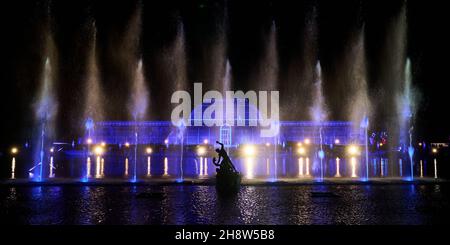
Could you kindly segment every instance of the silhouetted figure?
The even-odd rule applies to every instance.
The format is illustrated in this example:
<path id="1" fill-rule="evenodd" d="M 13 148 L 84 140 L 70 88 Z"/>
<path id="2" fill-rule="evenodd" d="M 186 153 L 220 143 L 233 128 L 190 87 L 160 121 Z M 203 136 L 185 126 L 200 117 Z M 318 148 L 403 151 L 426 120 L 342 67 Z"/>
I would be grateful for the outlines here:
<path id="1" fill-rule="evenodd" d="M 214 165 L 219 167 L 218 172 L 220 171 L 237 172 L 237 170 L 236 169 L 224 148 L 224 146 L 222 142 L 216 141 L 217 144 L 221 145 L 221 146 L 220 150 L 218 147 L 215 151 L 218 153 L 219 157 L 217 161 L 215 157 L 213 159 L 213 163 Z"/>
<path id="2" fill-rule="evenodd" d="M 240 187 L 241 177 L 239 173 L 236 169 L 224 148 L 223 144 L 217 141 L 216 143 L 221 145 L 221 148 L 215 149 L 219 156 L 218 159 L 213 158 L 213 164 L 218 167 L 216 170 L 217 171 L 216 180 L 216 187 L 219 193 L 228 194 L 237 193 Z"/>

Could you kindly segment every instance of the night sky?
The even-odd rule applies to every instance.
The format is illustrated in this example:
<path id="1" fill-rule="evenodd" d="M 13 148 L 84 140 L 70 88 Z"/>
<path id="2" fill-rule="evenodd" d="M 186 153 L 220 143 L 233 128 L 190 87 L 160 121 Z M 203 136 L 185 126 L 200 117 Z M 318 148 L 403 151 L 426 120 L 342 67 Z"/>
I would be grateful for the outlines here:
<path id="1" fill-rule="evenodd" d="M 59 138 L 68 140 L 78 136 L 82 132 L 83 90 L 87 59 L 92 41 L 91 23 L 94 19 L 98 30 L 96 42 L 101 81 L 108 102 L 105 115 L 108 120 L 129 120 L 126 104 L 129 97 L 132 65 L 133 61 L 126 58 L 142 56 L 144 64 L 146 80 L 151 96 L 150 107 L 152 119 L 166 119 L 170 112 L 171 74 L 161 63 L 161 54 L 176 38 L 178 22 L 183 21 L 186 41 L 187 84 L 190 89 L 193 82 L 204 82 L 207 89 L 215 89 L 210 71 L 216 59 L 212 56 L 215 42 L 221 33 L 225 33 L 226 52 L 232 68 L 232 89 L 259 90 L 253 81 L 254 67 L 261 61 L 273 21 L 275 21 L 278 58 L 278 85 L 282 112 L 284 106 L 295 104 L 295 97 L 301 102 L 306 92 L 299 90 L 292 95 L 292 84 L 301 84 L 300 78 L 304 78 L 308 61 L 305 57 L 321 61 L 324 80 L 324 91 L 332 120 L 345 120 L 345 105 L 339 103 L 351 89 L 346 87 L 340 74 L 346 69 L 344 60 L 348 49 L 358 32 L 364 26 L 368 86 L 371 100 L 377 104 L 373 128 L 378 130 L 386 127 L 382 119 L 390 116 L 392 80 L 388 76 L 396 71 L 386 68 L 402 50 L 396 50 L 392 37 L 392 24 L 397 19 L 405 1 L 175 1 L 142 1 L 142 33 L 137 54 L 124 54 L 127 49 L 126 36 L 130 21 L 140 3 L 128 1 L 52 1 L 50 5 L 50 27 L 55 43 L 57 59 L 57 76 L 55 86 L 58 108 L 56 133 Z M 0 71 L 0 93 L 2 122 L 1 133 L 1 148 L 20 143 L 31 135 L 33 124 L 33 100 L 37 95 L 45 54 L 46 23 L 49 19 L 46 13 L 47 1 L 2 1 L 0 11 L 2 67 Z M 447 116 L 448 106 L 447 76 L 449 64 L 448 15 L 444 1 L 406 1 L 407 29 L 407 56 L 411 59 L 413 71 L 413 83 L 421 94 L 419 109 L 416 115 L 416 127 L 418 138 L 439 141 L 448 140 L 450 133 L 450 121 Z M 306 40 L 304 34 L 309 27 L 308 20 L 314 12 L 317 17 L 317 36 L 310 41 Z M 305 120 L 308 113 L 300 113 L 284 117 L 290 120 Z"/>

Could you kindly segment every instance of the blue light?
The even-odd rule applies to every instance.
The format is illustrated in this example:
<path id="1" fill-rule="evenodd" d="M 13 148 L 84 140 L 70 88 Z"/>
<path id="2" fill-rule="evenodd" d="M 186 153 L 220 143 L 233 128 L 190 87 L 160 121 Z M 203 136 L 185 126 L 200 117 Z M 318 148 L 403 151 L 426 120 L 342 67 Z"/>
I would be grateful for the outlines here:
<path id="1" fill-rule="evenodd" d="M 277 178 L 270 178 L 266 181 L 273 183 L 278 181 Z"/>

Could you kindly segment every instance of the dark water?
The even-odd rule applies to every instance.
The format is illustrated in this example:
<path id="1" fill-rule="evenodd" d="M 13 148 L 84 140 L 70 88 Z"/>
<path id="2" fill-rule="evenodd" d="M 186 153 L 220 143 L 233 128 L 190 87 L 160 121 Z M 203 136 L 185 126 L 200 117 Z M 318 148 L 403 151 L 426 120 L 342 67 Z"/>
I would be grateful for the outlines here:
<path id="1" fill-rule="evenodd" d="M 243 186 L 235 198 L 218 198 L 214 186 L 68 186 L 16 186 L 0 186 L 0 223 L 7 224 L 17 223 L 22 224 L 431 224 L 450 223 L 445 217 L 450 213 L 449 184 L 404 185 L 316 185 L 294 186 Z M 332 193 L 336 195 L 316 195 L 311 192 L 321 192 Z M 142 197 L 141 193 L 158 193 Z"/>

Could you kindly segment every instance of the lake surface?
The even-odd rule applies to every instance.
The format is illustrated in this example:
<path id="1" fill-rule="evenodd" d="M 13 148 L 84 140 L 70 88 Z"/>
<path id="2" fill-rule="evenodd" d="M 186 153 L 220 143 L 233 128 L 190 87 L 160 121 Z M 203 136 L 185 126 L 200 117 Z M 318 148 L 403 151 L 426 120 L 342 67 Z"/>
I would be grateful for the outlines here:
<path id="1" fill-rule="evenodd" d="M 450 224 L 445 217 L 449 216 L 450 210 L 449 185 L 445 183 L 434 184 L 350 185 L 303 185 L 281 186 L 242 186 L 237 196 L 230 198 L 218 197 L 214 186 L 202 185 L 139 186 L 127 185 L 84 186 L 80 185 L 40 186 L 0 186 L 0 224 L 7 224 L 256 224 L 414 224 Z"/>

